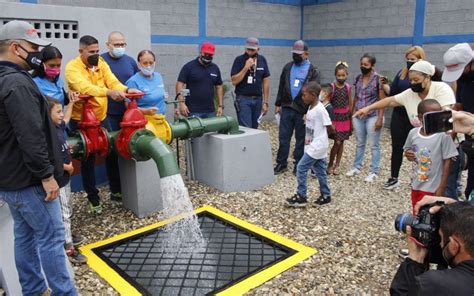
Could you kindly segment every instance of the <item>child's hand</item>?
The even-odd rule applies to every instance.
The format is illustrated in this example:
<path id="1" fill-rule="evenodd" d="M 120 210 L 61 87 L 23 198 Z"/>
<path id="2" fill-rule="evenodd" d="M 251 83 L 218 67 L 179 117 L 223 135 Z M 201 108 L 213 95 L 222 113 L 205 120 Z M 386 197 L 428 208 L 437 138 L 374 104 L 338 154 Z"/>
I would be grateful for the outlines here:
<path id="1" fill-rule="evenodd" d="M 415 161 L 416 159 L 416 155 L 414 151 L 410 150 L 406 150 L 404 154 L 406 158 L 410 161 Z"/>
<path id="2" fill-rule="evenodd" d="M 79 97 L 79 93 L 77 92 L 68 91 L 68 95 L 67 93 L 70 103 L 72 103 L 73 104 L 80 100 Z"/>
<path id="3" fill-rule="evenodd" d="M 64 164 L 64 169 L 71 177 L 74 171 L 74 168 L 72 162 L 68 164 Z"/>

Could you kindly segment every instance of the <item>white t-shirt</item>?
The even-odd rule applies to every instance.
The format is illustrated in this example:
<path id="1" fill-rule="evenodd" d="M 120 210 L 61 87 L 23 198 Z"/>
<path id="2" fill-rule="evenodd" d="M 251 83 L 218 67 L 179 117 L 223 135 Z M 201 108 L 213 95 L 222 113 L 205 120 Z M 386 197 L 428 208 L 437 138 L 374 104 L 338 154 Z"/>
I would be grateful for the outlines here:
<path id="1" fill-rule="evenodd" d="M 418 105 L 421 101 L 421 99 L 418 95 L 418 93 L 414 92 L 409 88 L 401 93 L 394 96 L 396 102 L 400 104 L 405 107 L 409 118 L 411 123 L 415 127 L 422 126 L 418 118 L 418 113 L 417 111 Z M 455 95 L 453 91 L 449 85 L 443 82 L 432 81 L 428 94 L 425 99 L 433 99 L 439 102 L 442 107 L 448 106 L 456 103 Z"/>
<path id="2" fill-rule="evenodd" d="M 306 115 L 306 124 L 305 147 L 305 152 L 311 157 L 315 159 L 323 159 L 327 157 L 327 153 L 329 144 L 327 130 L 327 126 L 331 126 L 332 122 L 326 109 L 322 103 L 318 102 L 316 106 L 312 108 L 310 107 Z"/>

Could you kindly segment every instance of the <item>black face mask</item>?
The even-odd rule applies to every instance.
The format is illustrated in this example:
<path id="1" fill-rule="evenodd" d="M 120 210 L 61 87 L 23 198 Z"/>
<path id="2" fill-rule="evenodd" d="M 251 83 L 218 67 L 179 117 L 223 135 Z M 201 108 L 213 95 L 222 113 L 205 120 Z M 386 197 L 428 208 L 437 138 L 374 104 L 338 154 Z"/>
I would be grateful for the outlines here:
<path id="1" fill-rule="evenodd" d="M 449 267 L 453 268 L 455 267 L 453 262 L 454 256 L 450 254 L 449 255 L 449 250 L 447 253 L 447 247 L 449 244 L 449 242 L 445 244 L 442 249 L 442 256 L 444 260 L 445 260 Z"/>
<path id="2" fill-rule="evenodd" d="M 214 56 L 208 55 L 202 55 L 200 59 L 203 64 L 207 66 L 208 65 L 212 63 L 213 57 Z"/>
<path id="3" fill-rule="evenodd" d="M 94 54 L 89 56 L 88 55 L 87 61 L 90 66 L 97 66 L 99 61 L 99 54 Z"/>
<path id="4" fill-rule="evenodd" d="M 336 79 L 336 81 L 340 84 L 344 84 L 346 80 L 347 79 Z"/>
<path id="5" fill-rule="evenodd" d="M 411 61 L 407 61 L 406 64 L 408 70 L 412 67 L 415 62 Z"/>
<path id="6" fill-rule="evenodd" d="M 424 86 L 423 88 L 421 81 L 420 83 L 410 83 L 410 87 L 413 92 L 420 93 L 424 90 Z"/>
<path id="7" fill-rule="evenodd" d="M 295 53 L 293 53 L 292 57 L 295 64 L 301 64 L 303 61 L 303 56 L 299 54 Z"/>
<path id="8" fill-rule="evenodd" d="M 32 52 L 27 51 L 24 47 L 19 44 L 18 45 L 21 49 L 27 53 L 27 57 L 25 58 L 24 58 L 20 56 L 28 65 L 32 70 L 37 70 L 41 68 L 42 64 L 42 56 L 41 52 L 38 51 Z"/>
<path id="9" fill-rule="evenodd" d="M 364 76 L 365 75 L 371 72 L 372 69 L 370 68 L 360 67 L 361 72 Z"/>

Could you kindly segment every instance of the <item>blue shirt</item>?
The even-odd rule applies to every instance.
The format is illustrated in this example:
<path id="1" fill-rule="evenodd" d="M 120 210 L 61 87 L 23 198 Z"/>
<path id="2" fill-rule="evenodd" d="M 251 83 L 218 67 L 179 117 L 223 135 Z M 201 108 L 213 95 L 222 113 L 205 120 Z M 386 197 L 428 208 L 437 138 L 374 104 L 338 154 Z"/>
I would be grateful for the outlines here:
<path id="1" fill-rule="evenodd" d="M 253 75 L 253 71 L 248 70 L 240 83 L 236 85 L 235 90 L 236 95 L 248 96 L 262 96 L 263 79 L 270 76 L 269 69 L 266 60 L 263 55 L 258 55 L 256 60 L 257 60 L 255 75 Z M 234 61 L 231 71 L 231 76 L 238 74 L 243 68 L 249 56 L 244 54 L 237 57 Z M 249 77 L 252 73 L 252 80 L 249 84 Z"/>
<path id="2" fill-rule="evenodd" d="M 190 89 L 190 94 L 186 99 L 186 105 L 191 113 L 210 113 L 215 111 L 214 104 L 214 87 L 222 84 L 222 80 L 220 71 L 217 65 L 213 63 L 207 66 L 202 65 L 197 58 L 184 65 L 179 74 L 178 81 L 186 84 L 186 88 Z"/>
<path id="3" fill-rule="evenodd" d="M 113 73 L 122 84 L 125 84 L 127 80 L 139 71 L 137 64 L 134 59 L 129 56 L 125 54 L 120 58 L 117 59 L 113 57 L 107 52 L 100 55 L 106 61 L 110 68 Z M 117 102 L 109 98 L 108 99 L 108 105 L 107 114 L 114 115 L 122 115 L 125 111 L 125 107 L 123 102 Z"/>
<path id="4" fill-rule="evenodd" d="M 293 64 L 291 68 L 290 75 L 290 81 L 291 93 L 293 100 L 297 96 L 301 89 L 309 71 L 310 63 L 307 59 L 300 64 L 299 65 Z"/>
<path id="5" fill-rule="evenodd" d="M 135 88 L 140 90 L 146 94 L 143 97 L 137 100 L 138 107 L 147 108 L 153 107 L 157 107 L 158 109 L 157 113 L 164 114 L 166 113 L 166 107 L 164 93 L 165 93 L 163 80 L 161 74 L 155 71 L 152 77 L 146 77 L 141 74 L 141 72 L 138 72 L 129 79 L 125 84 L 130 88 Z"/>
<path id="6" fill-rule="evenodd" d="M 64 83 L 61 78 L 58 77 L 57 81 L 53 82 L 49 81 L 46 77 L 42 78 L 38 76 L 37 76 L 33 78 L 33 79 L 37 85 L 40 91 L 44 96 L 48 96 L 60 101 L 63 106 L 65 105 L 64 84 Z"/>

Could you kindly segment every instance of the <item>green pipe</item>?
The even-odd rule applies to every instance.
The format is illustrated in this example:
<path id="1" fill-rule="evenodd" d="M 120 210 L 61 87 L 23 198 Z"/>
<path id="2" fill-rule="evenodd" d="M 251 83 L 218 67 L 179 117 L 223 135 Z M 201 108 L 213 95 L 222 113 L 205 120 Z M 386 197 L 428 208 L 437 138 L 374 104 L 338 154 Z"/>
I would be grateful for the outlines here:
<path id="1" fill-rule="evenodd" d="M 152 133 L 147 130 L 143 129 L 138 131 L 133 135 L 129 145 L 133 158 L 139 161 L 143 160 L 152 159 L 155 161 L 161 178 L 173 175 L 180 174 L 175 155 L 171 148 L 167 145 L 159 138 L 155 137 L 153 133 Z"/>
<path id="2" fill-rule="evenodd" d="M 206 118 L 202 119 L 197 117 L 187 118 L 182 118 L 177 122 L 171 125 L 170 124 L 173 139 L 177 138 L 181 139 L 185 139 L 199 137 L 206 133 L 211 132 L 217 132 L 221 133 L 236 134 L 243 132 L 239 130 L 239 126 L 237 120 L 232 117 L 228 116 L 221 116 L 217 117 Z"/>
<path id="3" fill-rule="evenodd" d="M 85 156 L 85 150 L 86 152 L 85 142 L 81 134 L 80 133 L 76 133 L 67 139 L 68 144 L 71 148 L 71 156 L 73 159 L 77 159 L 82 160 Z"/>

